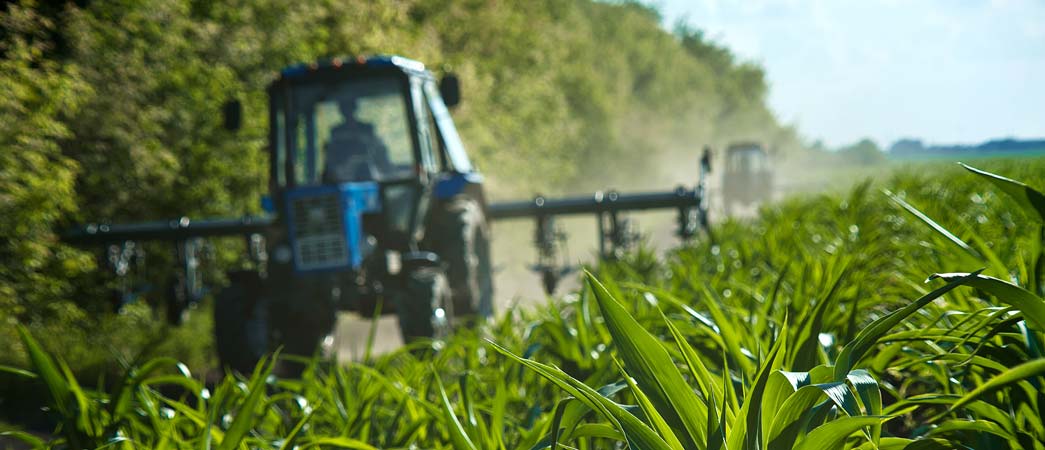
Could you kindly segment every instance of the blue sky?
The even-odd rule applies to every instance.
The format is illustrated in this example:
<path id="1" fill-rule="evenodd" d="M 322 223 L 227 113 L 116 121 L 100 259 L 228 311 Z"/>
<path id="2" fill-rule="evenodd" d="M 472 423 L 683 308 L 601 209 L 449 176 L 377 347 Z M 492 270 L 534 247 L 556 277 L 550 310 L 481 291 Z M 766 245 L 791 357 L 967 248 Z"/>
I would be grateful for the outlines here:
<path id="1" fill-rule="evenodd" d="M 884 147 L 903 137 L 917 137 L 931 143 L 974 143 L 997 137 L 1045 137 L 1045 0 L 851 0 L 646 0 L 661 11 L 667 28 L 682 18 L 733 50 L 741 58 L 764 66 L 770 86 L 770 105 L 782 121 L 796 125 L 804 136 L 836 147 L 868 136 Z"/>

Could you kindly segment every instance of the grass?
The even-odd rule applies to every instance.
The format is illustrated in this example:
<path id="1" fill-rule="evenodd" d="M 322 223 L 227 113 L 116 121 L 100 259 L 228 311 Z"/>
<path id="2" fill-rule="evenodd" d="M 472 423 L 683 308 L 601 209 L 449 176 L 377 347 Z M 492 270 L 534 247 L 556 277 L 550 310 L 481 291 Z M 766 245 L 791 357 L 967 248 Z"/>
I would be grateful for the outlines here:
<path id="1" fill-rule="evenodd" d="M 42 348 L 24 328 L 20 338 L 30 362 L 24 369 L 7 368 L 7 374 L 42 388 L 55 429 L 47 439 L 6 431 L 36 447 L 217 448 L 413 448 L 538 449 L 544 448 L 739 449 L 794 449 L 1045 448 L 1042 384 L 1045 380 L 1042 237 L 1045 207 L 1040 191 L 1045 160 L 992 162 L 985 169 L 1031 183 L 1031 187 L 954 165 L 935 174 L 901 173 L 877 185 L 862 183 L 846 194 L 788 200 L 762 209 L 759 219 L 721 223 L 712 239 L 700 240 L 663 258 L 642 250 L 586 274 L 583 291 L 532 310 L 513 310 L 481 331 L 460 331 L 441 347 L 423 343 L 362 363 L 337 366 L 314 360 L 299 380 L 272 377 L 270 359 L 248 376 L 228 376 L 213 386 L 175 360 L 160 358 L 129 365 L 114 386 L 83 387 L 58 352 Z"/>

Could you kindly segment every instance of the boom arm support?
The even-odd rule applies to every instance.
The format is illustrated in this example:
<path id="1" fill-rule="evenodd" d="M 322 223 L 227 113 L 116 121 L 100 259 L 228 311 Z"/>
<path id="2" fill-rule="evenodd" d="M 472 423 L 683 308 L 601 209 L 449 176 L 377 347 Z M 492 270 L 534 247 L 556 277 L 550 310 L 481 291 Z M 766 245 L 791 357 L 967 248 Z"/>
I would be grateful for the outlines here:
<path id="1" fill-rule="evenodd" d="M 491 204 L 488 211 L 490 218 L 495 220 L 519 218 L 530 218 L 542 215 L 568 215 L 593 214 L 675 208 L 699 207 L 701 196 L 698 190 L 679 187 L 673 192 L 656 192 L 624 194 L 613 191 L 605 192 L 599 191 L 590 196 L 584 196 L 550 199 L 540 196 L 528 201 L 516 201 Z"/>
<path id="2" fill-rule="evenodd" d="M 492 220 L 503 220 L 529 218 L 536 220 L 534 243 L 538 251 L 538 262 L 532 268 L 542 275 L 546 292 L 551 295 L 561 277 L 573 270 L 569 265 L 557 263 L 558 242 L 565 239 L 565 235 L 554 227 L 554 217 L 560 216 L 592 214 L 596 216 L 598 227 L 600 256 L 606 260 L 620 256 L 621 251 L 631 246 L 636 239 L 636 234 L 630 230 L 630 223 L 619 216 L 625 212 L 661 209 L 674 209 L 678 211 L 677 237 L 687 239 L 695 235 L 699 228 L 708 228 L 706 188 L 706 178 L 710 170 L 710 150 L 705 148 L 700 163 L 698 184 L 691 189 L 681 186 L 670 192 L 654 192 L 623 194 L 615 191 L 596 192 L 592 195 L 551 199 L 539 195 L 530 200 L 496 203 L 488 206 L 487 215 Z"/>
<path id="3" fill-rule="evenodd" d="M 274 224 L 274 218 L 246 216 L 233 219 L 217 219 L 193 221 L 186 217 L 173 220 L 124 224 L 90 224 L 78 227 L 64 234 L 62 239 L 75 244 L 101 244 L 134 241 L 154 240 L 175 242 L 200 237 L 247 235 L 262 233 Z"/>
<path id="4" fill-rule="evenodd" d="M 68 231 L 62 235 L 64 241 L 78 245 L 98 245 L 108 247 L 106 260 L 117 277 L 124 279 L 121 304 L 127 297 L 133 297 L 133 282 L 127 280 L 132 260 L 143 255 L 134 243 L 144 241 L 164 241 L 174 244 L 174 254 L 178 262 L 179 269 L 174 275 L 166 291 L 168 321 L 180 324 L 186 307 L 200 300 L 204 293 L 203 282 L 199 271 L 200 255 L 204 248 L 202 238 L 222 236 L 243 236 L 251 259 L 258 265 L 266 258 L 263 235 L 275 222 L 273 218 L 247 216 L 233 219 L 217 219 L 193 221 L 186 217 L 173 220 L 124 224 L 87 224 Z"/>

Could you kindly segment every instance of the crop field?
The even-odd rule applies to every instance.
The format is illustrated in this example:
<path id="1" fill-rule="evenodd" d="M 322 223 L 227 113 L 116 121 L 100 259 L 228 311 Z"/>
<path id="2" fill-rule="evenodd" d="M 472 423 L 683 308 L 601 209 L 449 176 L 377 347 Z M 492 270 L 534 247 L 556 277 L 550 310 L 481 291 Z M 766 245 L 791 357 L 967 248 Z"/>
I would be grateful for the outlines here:
<path id="1" fill-rule="evenodd" d="M 47 435 L 8 431 L 5 436 L 42 448 L 231 448 L 678 449 L 1044 449 L 1045 247 L 1045 159 L 976 161 L 977 168 L 1006 178 L 952 164 L 921 166 L 860 184 L 843 194 L 805 195 L 764 206 L 755 218 L 721 222 L 712 233 L 663 256 L 646 250 L 589 269 L 584 289 L 538 306 L 511 310 L 478 330 L 460 330 L 446 341 L 417 343 L 394 352 L 343 365 L 313 359 L 299 380 L 273 376 L 274 359 L 265 360 L 248 376 L 232 375 L 214 384 L 171 358 L 130 364 L 123 378 L 96 388 L 72 377 L 59 349 L 42 348 L 25 327 L 20 330 L 30 367 L 2 369 L 44 389 L 55 429 Z"/>

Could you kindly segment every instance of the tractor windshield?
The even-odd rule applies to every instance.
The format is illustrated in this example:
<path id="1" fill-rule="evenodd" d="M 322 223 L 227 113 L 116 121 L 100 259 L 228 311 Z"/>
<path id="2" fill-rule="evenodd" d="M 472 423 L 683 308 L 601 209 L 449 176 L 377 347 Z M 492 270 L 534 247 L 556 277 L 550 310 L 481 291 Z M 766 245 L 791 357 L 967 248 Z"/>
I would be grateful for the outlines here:
<path id="1" fill-rule="evenodd" d="M 752 148 L 740 148 L 730 149 L 727 164 L 727 171 L 734 173 L 757 173 L 764 172 L 769 170 L 768 164 L 764 151 L 757 147 Z"/>
<path id="2" fill-rule="evenodd" d="M 288 133 L 289 155 L 293 160 L 293 177 L 297 185 L 331 184 L 354 181 L 382 181 L 409 178 L 414 175 L 415 161 L 408 117 L 406 95 L 402 79 L 390 77 L 341 80 L 333 82 L 303 84 L 291 87 L 288 93 L 288 110 L 285 121 Z"/>

